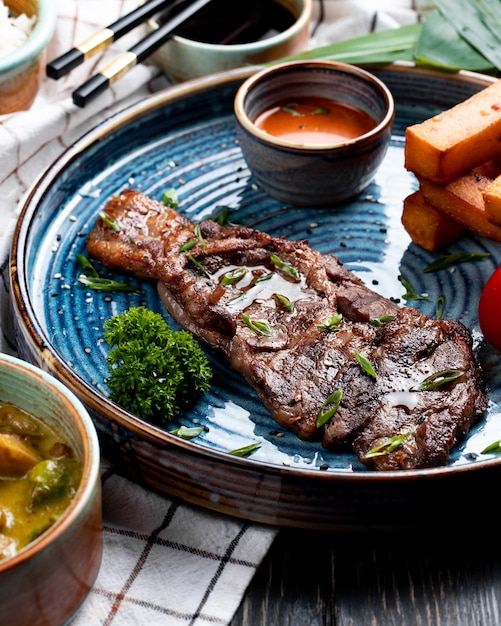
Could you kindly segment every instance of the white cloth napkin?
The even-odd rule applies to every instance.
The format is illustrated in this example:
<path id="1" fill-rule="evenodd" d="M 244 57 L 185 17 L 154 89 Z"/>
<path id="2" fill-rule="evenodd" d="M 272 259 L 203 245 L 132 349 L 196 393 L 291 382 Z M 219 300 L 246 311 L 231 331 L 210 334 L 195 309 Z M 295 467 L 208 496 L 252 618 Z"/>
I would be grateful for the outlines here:
<path id="1" fill-rule="evenodd" d="M 180 502 L 135 484 L 118 474 L 104 458 L 102 468 L 104 517 L 103 522 L 104 551 L 102 564 L 94 587 L 75 617 L 74 626 L 95 625 L 131 626 L 178 625 L 224 625 L 230 622 L 255 572 L 276 536 L 278 529 L 224 516 Z M 102 120 L 165 85 L 157 69 L 149 64 L 138 65 L 83 110 L 72 105 L 71 92 L 122 51 L 127 49 L 143 34 L 139 28 L 59 81 L 45 79 L 30 111 L 0 116 L 0 352 L 17 354 L 9 310 L 8 256 L 14 229 L 24 196 L 43 171 L 73 142 Z M 315 0 L 315 23 L 320 22 L 312 34 L 311 47 L 416 21 L 417 15 L 410 0 Z M 57 29 L 48 49 L 47 60 L 53 59 L 136 6 L 138 0 L 54 0 L 58 16 Z"/>

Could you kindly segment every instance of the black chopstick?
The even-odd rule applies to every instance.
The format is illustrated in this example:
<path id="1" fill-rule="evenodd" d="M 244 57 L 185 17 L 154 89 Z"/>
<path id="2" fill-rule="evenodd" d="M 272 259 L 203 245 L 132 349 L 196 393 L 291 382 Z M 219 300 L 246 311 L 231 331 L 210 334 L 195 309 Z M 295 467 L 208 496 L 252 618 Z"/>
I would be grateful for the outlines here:
<path id="1" fill-rule="evenodd" d="M 103 28 L 62 55 L 51 61 L 46 66 L 46 73 L 49 78 L 58 79 L 63 76 L 98 52 L 103 50 L 131 30 L 174 2 L 176 0 L 149 0 L 134 10 L 123 16 L 108 26 Z"/>
<path id="2" fill-rule="evenodd" d="M 74 104 L 80 107 L 85 107 L 88 102 L 106 89 L 130 69 L 147 58 L 173 35 L 175 30 L 190 19 L 212 1 L 210 0 L 194 0 L 185 8 L 181 10 L 127 51 L 123 53 L 74 91 L 72 95 Z"/>

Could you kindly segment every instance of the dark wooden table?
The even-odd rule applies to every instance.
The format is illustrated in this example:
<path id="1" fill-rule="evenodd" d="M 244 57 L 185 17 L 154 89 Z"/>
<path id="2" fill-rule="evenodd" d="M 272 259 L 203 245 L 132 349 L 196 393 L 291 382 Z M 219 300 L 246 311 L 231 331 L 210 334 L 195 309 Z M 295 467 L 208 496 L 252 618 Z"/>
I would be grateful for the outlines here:
<path id="1" fill-rule="evenodd" d="M 289 529 L 282 529 L 252 582 L 230 626 L 498 626 L 501 622 L 501 531 L 497 509 L 497 485 L 492 485 L 492 499 L 485 502 L 485 509 L 474 512 L 474 520 L 440 532 L 420 530 L 355 534 L 327 533 Z"/>

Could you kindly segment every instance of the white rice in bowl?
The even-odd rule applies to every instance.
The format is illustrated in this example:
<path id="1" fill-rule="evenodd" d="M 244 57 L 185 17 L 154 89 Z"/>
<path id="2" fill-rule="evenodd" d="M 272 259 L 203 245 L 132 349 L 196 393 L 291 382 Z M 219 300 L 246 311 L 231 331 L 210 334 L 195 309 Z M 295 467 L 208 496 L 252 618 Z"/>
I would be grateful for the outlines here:
<path id="1" fill-rule="evenodd" d="M 3 0 L 0 0 L 0 57 L 10 53 L 22 46 L 30 34 L 36 21 L 36 16 L 29 17 L 25 14 L 21 14 L 17 16 L 11 14 L 9 7 L 5 6 Z"/>

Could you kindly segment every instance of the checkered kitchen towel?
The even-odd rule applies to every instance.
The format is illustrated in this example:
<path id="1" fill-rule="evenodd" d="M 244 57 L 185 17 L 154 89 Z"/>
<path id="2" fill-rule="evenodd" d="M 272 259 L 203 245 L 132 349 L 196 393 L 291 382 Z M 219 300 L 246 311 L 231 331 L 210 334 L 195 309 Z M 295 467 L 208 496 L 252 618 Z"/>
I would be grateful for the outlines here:
<path id="1" fill-rule="evenodd" d="M 75 617 L 73 626 L 98 625 L 129 626 L 229 624 L 256 570 L 276 536 L 276 529 L 217 514 L 174 500 L 133 483 L 121 476 L 103 458 L 102 469 L 104 519 L 104 551 L 102 564 L 93 589 Z M 84 109 L 77 109 L 71 102 L 71 92 L 122 51 L 129 48 L 142 33 L 139 28 L 59 81 L 44 80 L 32 110 L 0 117 L 0 352 L 17 354 L 9 312 L 8 257 L 11 240 L 23 196 L 43 171 L 74 141 L 99 122 L 164 85 L 157 69 L 145 63 L 137 66 Z M 375 30 L 382 30 L 415 21 L 416 15 L 409 0 L 315 0 L 315 21 L 322 23 L 313 31 L 312 47 Z M 135 7 L 138 0 L 54 0 L 58 14 L 57 29 L 46 58 L 52 59 Z"/>

